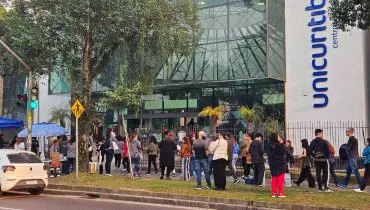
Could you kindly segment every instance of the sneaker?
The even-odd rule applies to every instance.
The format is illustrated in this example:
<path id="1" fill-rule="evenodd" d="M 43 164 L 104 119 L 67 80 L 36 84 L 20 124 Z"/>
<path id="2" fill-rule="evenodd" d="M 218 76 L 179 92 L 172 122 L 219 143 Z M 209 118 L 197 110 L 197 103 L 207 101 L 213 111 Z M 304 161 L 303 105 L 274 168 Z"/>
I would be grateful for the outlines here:
<path id="1" fill-rule="evenodd" d="M 326 188 L 326 190 L 325 188 L 323 192 L 327 192 L 328 193 L 333 192 L 330 188 Z"/>
<path id="2" fill-rule="evenodd" d="M 203 189 L 200 187 L 202 186 L 198 186 L 194 189 L 199 190 Z"/>
<path id="3" fill-rule="evenodd" d="M 107 176 L 111 177 L 113 175 L 111 174 L 104 174 Z"/>
<path id="4" fill-rule="evenodd" d="M 242 177 L 241 175 L 241 179 L 245 179 L 245 178 L 244 174 Z"/>
<path id="5" fill-rule="evenodd" d="M 211 186 L 207 186 L 206 189 L 211 189 Z"/>
<path id="6" fill-rule="evenodd" d="M 272 194 L 272 198 L 278 197 L 277 196 L 277 194 Z"/>
<path id="7" fill-rule="evenodd" d="M 172 177 L 175 177 L 175 173 L 172 173 Z"/>
<path id="8" fill-rule="evenodd" d="M 286 198 L 286 195 L 284 194 L 280 194 L 276 197 L 281 198 Z"/>
<path id="9" fill-rule="evenodd" d="M 353 190 L 356 192 L 363 193 L 364 191 L 359 188 Z"/>
<path id="10" fill-rule="evenodd" d="M 151 176 L 151 174 L 150 173 L 146 173 L 145 176 Z"/>
<path id="11" fill-rule="evenodd" d="M 162 181 L 164 177 L 162 176 L 160 178 Z"/>
<path id="12" fill-rule="evenodd" d="M 258 187 L 265 187 L 262 185 L 258 185 Z"/>
<path id="13" fill-rule="evenodd" d="M 347 187 L 348 186 L 341 184 L 339 184 L 336 186 L 342 189 L 346 189 Z"/>
<path id="14" fill-rule="evenodd" d="M 233 184 L 237 184 L 241 181 L 239 179 L 235 179 L 233 183 Z"/>
<path id="15" fill-rule="evenodd" d="M 126 172 L 127 170 L 128 169 L 123 169 L 123 172 Z"/>
<path id="16" fill-rule="evenodd" d="M 156 172 L 155 175 L 158 175 L 160 173 Z"/>
<path id="17" fill-rule="evenodd" d="M 319 188 L 318 190 L 317 188 L 317 192 L 321 193 L 322 191 L 323 193 L 323 190 Z"/>

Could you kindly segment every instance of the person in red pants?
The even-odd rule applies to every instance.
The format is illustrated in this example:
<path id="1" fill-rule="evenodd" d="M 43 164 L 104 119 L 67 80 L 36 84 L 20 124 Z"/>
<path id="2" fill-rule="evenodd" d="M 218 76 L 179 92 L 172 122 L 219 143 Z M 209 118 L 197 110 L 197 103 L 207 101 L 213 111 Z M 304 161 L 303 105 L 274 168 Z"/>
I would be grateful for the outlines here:
<path id="1" fill-rule="evenodd" d="M 271 179 L 271 187 L 272 197 L 274 197 L 285 198 L 286 196 L 284 192 L 284 181 L 286 169 L 286 153 L 287 153 L 285 145 L 283 139 L 278 135 L 279 134 L 273 133 L 270 138 L 271 144 L 268 153 L 268 161 L 272 178 Z"/>

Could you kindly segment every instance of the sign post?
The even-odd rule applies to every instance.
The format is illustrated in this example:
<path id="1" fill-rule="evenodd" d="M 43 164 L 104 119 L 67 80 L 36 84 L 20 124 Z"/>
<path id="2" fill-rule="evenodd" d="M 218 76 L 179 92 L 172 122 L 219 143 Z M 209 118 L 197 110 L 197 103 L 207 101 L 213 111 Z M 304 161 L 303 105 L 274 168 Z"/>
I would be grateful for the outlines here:
<path id="1" fill-rule="evenodd" d="M 79 155 L 78 150 L 79 146 L 78 142 L 79 137 L 78 139 L 78 121 L 80 117 L 84 111 L 85 110 L 83 106 L 78 99 L 74 103 L 71 108 L 72 112 L 75 116 L 76 120 L 76 133 L 75 131 L 76 139 L 76 178 L 78 178 L 79 164 Z"/>

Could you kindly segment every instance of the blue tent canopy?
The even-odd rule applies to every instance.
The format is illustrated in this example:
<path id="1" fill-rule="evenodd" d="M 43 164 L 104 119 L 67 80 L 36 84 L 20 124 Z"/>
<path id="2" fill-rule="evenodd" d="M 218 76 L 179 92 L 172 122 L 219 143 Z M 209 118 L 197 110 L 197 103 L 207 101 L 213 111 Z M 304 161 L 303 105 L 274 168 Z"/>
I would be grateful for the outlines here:
<path id="1" fill-rule="evenodd" d="M 49 123 L 43 122 L 44 123 L 34 124 L 32 127 L 32 137 L 47 137 L 64 135 L 68 134 L 68 130 L 58 125 L 53 123 Z M 27 131 L 27 127 L 20 132 L 18 133 L 18 137 L 26 137 L 28 133 Z"/>
<path id="2" fill-rule="evenodd" d="M 0 129 L 7 129 L 18 128 L 23 127 L 23 121 L 21 121 L 5 118 L 1 118 L 0 116 Z"/>

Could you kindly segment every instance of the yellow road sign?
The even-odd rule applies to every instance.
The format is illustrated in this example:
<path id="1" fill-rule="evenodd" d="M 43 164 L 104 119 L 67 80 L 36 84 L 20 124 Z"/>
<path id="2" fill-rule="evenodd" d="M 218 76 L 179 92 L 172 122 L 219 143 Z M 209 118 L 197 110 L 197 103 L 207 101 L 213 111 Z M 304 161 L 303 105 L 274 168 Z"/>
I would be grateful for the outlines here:
<path id="1" fill-rule="evenodd" d="M 73 104 L 71 108 L 72 112 L 75 116 L 78 120 L 84 111 L 85 110 L 83 106 L 80 102 L 79 100 L 76 100 L 74 104 Z"/>

